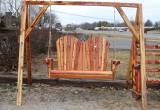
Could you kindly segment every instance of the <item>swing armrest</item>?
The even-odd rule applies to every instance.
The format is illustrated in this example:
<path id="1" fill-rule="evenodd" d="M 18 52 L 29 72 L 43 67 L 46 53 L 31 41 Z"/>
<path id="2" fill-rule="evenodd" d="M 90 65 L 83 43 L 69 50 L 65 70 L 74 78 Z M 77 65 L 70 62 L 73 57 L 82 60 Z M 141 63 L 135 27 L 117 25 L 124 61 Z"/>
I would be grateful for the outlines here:
<path id="1" fill-rule="evenodd" d="M 48 66 L 48 71 L 52 70 L 53 68 L 53 59 L 51 58 L 47 58 L 46 57 L 45 62 Z"/>
<path id="2" fill-rule="evenodd" d="M 113 60 L 112 59 L 111 64 L 117 66 L 120 64 L 120 61 L 118 60 Z"/>
<path id="3" fill-rule="evenodd" d="M 47 65 L 54 60 L 51 58 L 46 58 L 44 61 L 44 63 L 48 64 Z"/>
<path id="4" fill-rule="evenodd" d="M 116 68 L 120 63 L 120 61 L 116 60 L 112 60 L 111 63 L 111 70 L 113 74 L 113 81 L 115 78 L 115 74 Z"/>

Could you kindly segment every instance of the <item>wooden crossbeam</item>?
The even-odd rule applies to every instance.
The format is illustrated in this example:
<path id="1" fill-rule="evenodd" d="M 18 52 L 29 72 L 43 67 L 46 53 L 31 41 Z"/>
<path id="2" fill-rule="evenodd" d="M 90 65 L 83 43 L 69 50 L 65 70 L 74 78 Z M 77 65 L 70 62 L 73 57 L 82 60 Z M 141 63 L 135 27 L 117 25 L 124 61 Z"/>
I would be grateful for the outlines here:
<path id="1" fill-rule="evenodd" d="M 134 36 L 137 41 L 139 40 L 139 38 L 138 33 L 136 31 L 134 27 L 129 20 L 127 16 L 121 7 L 116 7 L 117 10 L 121 16 L 128 27 L 132 33 L 133 34 L 133 38 Z"/>
<path id="2" fill-rule="evenodd" d="M 39 22 L 42 17 L 46 11 L 48 9 L 49 5 L 44 5 L 46 6 L 43 6 L 38 14 L 34 20 L 31 24 L 26 31 L 26 35 L 25 39 L 27 39 L 27 38 L 32 31 Z"/>
<path id="3" fill-rule="evenodd" d="M 73 1 L 42 1 L 38 0 L 40 1 L 36 0 L 32 0 L 32 1 L 30 0 L 26 0 L 26 4 L 31 5 L 74 5 L 89 6 L 103 6 L 118 7 L 126 7 L 137 8 L 138 7 L 138 3 L 123 3 L 115 2 L 117 3 L 113 2 L 87 2 Z"/>

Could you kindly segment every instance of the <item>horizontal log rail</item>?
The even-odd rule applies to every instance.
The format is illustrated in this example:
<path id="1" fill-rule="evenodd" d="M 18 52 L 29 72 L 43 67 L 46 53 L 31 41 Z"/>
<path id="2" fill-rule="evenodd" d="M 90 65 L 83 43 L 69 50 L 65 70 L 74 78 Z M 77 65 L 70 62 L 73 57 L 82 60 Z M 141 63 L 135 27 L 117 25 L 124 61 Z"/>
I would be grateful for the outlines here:
<path id="1" fill-rule="evenodd" d="M 160 79 L 158 79 L 148 78 L 147 80 L 147 84 L 160 84 Z"/>
<path id="2" fill-rule="evenodd" d="M 146 52 L 146 54 L 145 52 L 146 56 L 160 56 L 160 52 Z"/>
<path id="3" fill-rule="evenodd" d="M 145 45 L 145 48 L 148 49 L 160 49 L 160 45 Z M 140 48 L 140 45 L 138 44 L 136 44 L 137 48 Z"/>
<path id="4" fill-rule="evenodd" d="M 33 1 L 29 0 L 24 1 L 27 3 L 25 4 L 32 5 L 74 5 L 89 6 L 103 6 L 118 7 L 125 7 L 138 8 L 139 4 L 137 3 L 123 3 L 115 2 L 117 3 L 113 2 L 89 2 L 75 1 L 51 1 L 47 0 L 49 1 L 45 1 L 39 0 L 40 1 L 35 0 L 31 0 Z"/>
<path id="5" fill-rule="evenodd" d="M 109 79 L 113 79 L 113 72 L 111 71 L 77 71 L 79 70 L 75 71 L 71 71 L 57 70 L 51 70 L 49 73 L 49 77 L 52 78 L 71 78 L 75 79 L 73 78 L 79 79 L 83 78 L 84 79 L 104 79 L 102 80 Z"/>
<path id="6" fill-rule="evenodd" d="M 146 60 L 146 64 L 160 64 L 160 60 Z"/>
<path id="7" fill-rule="evenodd" d="M 160 64 L 160 60 L 146 60 L 146 64 Z M 138 64 L 141 64 L 139 63 L 141 62 L 137 61 Z"/>
<path id="8" fill-rule="evenodd" d="M 147 84 L 160 84 L 160 79 L 154 79 L 156 78 L 152 79 L 154 78 L 148 78 L 147 80 Z M 141 94 L 135 91 L 133 92 L 136 92 L 137 95 L 141 95 Z M 133 84 L 136 85 L 135 81 Z"/>
<path id="9" fill-rule="evenodd" d="M 145 48 L 148 49 L 160 49 L 160 45 L 146 45 Z"/>
<path id="10" fill-rule="evenodd" d="M 146 68 L 146 72 L 160 72 L 160 68 Z"/>
<path id="11" fill-rule="evenodd" d="M 160 56 L 160 52 L 145 52 L 145 55 L 148 56 Z M 136 54 L 139 56 L 140 56 L 140 53 Z"/>
<path id="12" fill-rule="evenodd" d="M 156 68 L 146 67 L 146 72 L 160 72 L 160 68 Z M 140 67 L 135 67 L 135 70 L 140 70 Z"/>

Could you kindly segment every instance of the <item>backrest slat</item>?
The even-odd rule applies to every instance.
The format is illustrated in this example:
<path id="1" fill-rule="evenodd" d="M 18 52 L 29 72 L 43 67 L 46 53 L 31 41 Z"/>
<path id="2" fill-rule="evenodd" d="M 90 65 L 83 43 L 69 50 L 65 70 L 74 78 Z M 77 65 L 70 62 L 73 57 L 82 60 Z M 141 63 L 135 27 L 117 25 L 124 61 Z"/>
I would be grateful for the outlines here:
<path id="1" fill-rule="evenodd" d="M 58 66 L 58 69 L 61 70 L 75 70 L 92 71 L 105 71 L 108 63 L 108 59 L 109 45 L 108 40 L 103 37 L 92 37 L 86 41 L 84 43 L 73 36 L 65 36 L 60 38 L 59 38 L 56 43 L 57 47 Z"/>

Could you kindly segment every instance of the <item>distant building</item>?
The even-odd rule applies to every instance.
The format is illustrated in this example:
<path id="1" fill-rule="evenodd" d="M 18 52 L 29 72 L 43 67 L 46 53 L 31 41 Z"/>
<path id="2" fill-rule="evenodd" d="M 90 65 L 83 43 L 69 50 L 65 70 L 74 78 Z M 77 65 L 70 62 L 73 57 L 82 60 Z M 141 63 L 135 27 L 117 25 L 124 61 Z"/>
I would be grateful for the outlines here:
<path id="1" fill-rule="evenodd" d="M 6 12 L 4 16 L 3 14 L 0 19 L 0 22 L 4 24 L 5 28 L 14 28 L 16 25 L 16 17 L 12 15 L 12 12 Z"/>
<path id="2" fill-rule="evenodd" d="M 108 27 L 102 26 L 100 27 L 95 27 L 94 30 L 99 31 L 97 30 L 102 30 L 115 31 L 113 30 L 118 31 L 123 31 L 121 30 L 126 31 L 128 30 L 128 27 Z"/>

